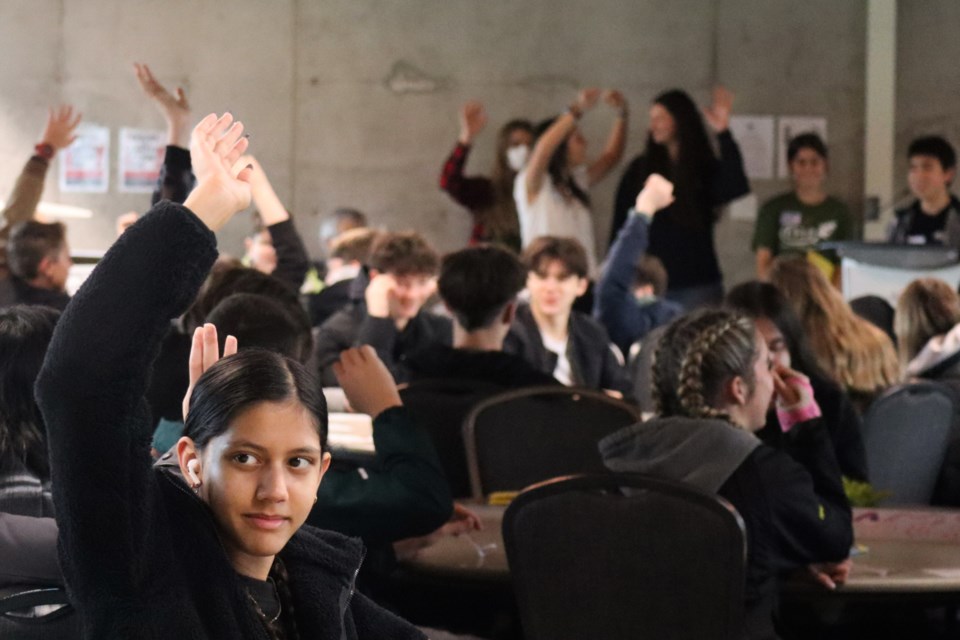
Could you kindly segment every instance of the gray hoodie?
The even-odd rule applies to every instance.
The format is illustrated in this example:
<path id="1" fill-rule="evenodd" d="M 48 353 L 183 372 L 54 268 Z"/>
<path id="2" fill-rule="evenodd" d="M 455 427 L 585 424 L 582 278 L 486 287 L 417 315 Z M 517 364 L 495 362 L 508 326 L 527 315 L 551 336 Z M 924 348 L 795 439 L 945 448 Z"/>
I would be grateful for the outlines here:
<path id="1" fill-rule="evenodd" d="M 605 465 L 614 472 L 638 472 L 685 482 L 715 494 L 719 489 L 761 442 L 754 434 L 717 419 L 698 419 L 682 417 L 666 417 L 632 425 L 609 435 L 600 441 L 598 447 Z"/>

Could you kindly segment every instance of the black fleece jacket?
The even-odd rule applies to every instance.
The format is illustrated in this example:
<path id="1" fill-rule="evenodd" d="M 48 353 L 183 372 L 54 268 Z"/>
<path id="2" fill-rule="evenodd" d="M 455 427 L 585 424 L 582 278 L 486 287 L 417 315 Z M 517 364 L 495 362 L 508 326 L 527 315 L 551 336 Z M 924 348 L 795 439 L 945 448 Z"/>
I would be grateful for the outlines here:
<path id="1" fill-rule="evenodd" d="M 162 201 L 124 234 L 110 250 L 75 297 L 58 324 L 35 389 L 47 428 L 56 507 L 60 529 L 60 559 L 69 593 L 83 623 L 85 638 L 267 638 L 265 630 L 241 589 L 241 583 L 220 542 L 211 512 L 180 479 L 150 466 L 149 443 L 152 424 L 144 397 L 151 363 L 171 319 L 186 310 L 217 256 L 215 237 L 187 208 Z M 352 590 L 363 555 L 360 541 L 302 526 L 280 554 L 288 570 L 298 629 L 303 638 L 423 638 L 421 633 Z"/>

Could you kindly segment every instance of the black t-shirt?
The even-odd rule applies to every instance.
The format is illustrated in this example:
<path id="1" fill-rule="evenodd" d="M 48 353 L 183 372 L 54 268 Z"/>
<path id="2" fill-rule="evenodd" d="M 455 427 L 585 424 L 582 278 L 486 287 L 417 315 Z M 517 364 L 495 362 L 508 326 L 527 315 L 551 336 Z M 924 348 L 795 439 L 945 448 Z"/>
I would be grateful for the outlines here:
<path id="1" fill-rule="evenodd" d="M 911 217 L 906 230 L 907 244 L 942 245 L 946 243 L 945 230 L 948 213 L 952 206 L 952 202 L 935 215 L 929 215 L 921 210 L 919 202 L 915 202 L 911 207 Z M 922 243 L 919 238 L 923 238 Z"/>
<path id="2" fill-rule="evenodd" d="M 255 603 L 267 620 L 273 620 L 281 614 L 281 605 L 276 587 L 272 579 L 261 581 L 238 573 L 238 575 L 243 586 Z"/>

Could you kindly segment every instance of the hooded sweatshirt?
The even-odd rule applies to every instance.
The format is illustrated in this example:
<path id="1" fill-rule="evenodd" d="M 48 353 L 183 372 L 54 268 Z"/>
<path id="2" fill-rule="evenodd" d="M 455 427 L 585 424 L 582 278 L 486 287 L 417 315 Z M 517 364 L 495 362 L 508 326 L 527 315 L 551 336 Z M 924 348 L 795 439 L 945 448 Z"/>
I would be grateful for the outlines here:
<path id="1" fill-rule="evenodd" d="M 783 452 L 764 445 L 752 434 L 721 420 L 665 417 L 627 427 L 601 440 L 598 447 L 607 467 L 616 472 L 638 472 L 689 483 L 701 489 L 714 492 L 732 503 L 744 520 L 747 542 L 744 636 L 753 639 L 777 638 L 774 623 L 779 573 L 815 562 L 844 560 L 853 541 L 851 511 L 843 490 L 840 473 L 827 430 L 818 418 L 795 426 L 786 436 Z"/>

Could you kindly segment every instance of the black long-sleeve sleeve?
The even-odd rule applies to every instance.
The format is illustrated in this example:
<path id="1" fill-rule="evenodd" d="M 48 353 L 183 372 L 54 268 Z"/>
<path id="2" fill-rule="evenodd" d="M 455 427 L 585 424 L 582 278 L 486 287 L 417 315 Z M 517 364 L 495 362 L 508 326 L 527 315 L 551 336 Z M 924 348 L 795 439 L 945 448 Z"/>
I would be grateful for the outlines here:
<path id="1" fill-rule="evenodd" d="M 167 145 L 164 158 L 159 175 L 157 185 L 151 196 L 151 206 L 162 200 L 168 200 L 172 202 L 182 204 L 194 187 L 196 182 L 192 170 L 192 165 L 189 150 L 175 145 Z"/>
<path id="2" fill-rule="evenodd" d="M 36 385 L 36 396 L 47 427 L 54 498 L 60 532 L 60 561 L 73 597 L 88 610 L 103 608 L 103 599 L 124 593 L 140 593 L 161 588 L 176 552 L 155 525 L 166 518 L 150 459 L 149 444 L 153 423 L 144 397 L 152 364 L 171 320 L 186 311 L 217 256 L 214 234 L 186 207 L 162 201 L 117 240 L 76 295 L 57 325 Z"/>
<path id="3" fill-rule="evenodd" d="M 293 291 L 298 293 L 309 268 L 309 259 L 302 239 L 296 228 L 292 218 L 276 223 L 267 227 L 276 252 L 277 260 L 276 267 L 272 275 L 291 287 Z"/>

